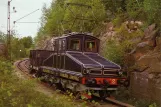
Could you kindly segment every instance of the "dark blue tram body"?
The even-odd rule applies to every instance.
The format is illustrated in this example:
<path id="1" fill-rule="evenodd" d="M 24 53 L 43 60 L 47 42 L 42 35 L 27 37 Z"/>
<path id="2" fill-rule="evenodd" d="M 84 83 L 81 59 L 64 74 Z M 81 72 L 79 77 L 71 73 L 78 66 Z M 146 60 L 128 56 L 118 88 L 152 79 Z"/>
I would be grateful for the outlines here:
<path id="1" fill-rule="evenodd" d="M 30 53 L 30 61 L 32 70 L 36 71 L 37 75 L 39 76 L 43 76 L 46 80 L 51 82 L 52 83 L 60 83 L 64 88 L 68 88 L 72 89 L 76 91 L 91 90 L 116 90 L 119 85 L 124 83 L 125 80 L 126 82 L 126 77 L 122 76 L 122 72 L 120 70 L 120 66 L 106 59 L 99 55 L 99 49 L 100 41 L 99 39 L 88 34 L 78 33 L 72 33 L 64 36 L 55 38 L 52 42 L 52 46 L 53 46 L 52 50 L 31 50 Z"/>

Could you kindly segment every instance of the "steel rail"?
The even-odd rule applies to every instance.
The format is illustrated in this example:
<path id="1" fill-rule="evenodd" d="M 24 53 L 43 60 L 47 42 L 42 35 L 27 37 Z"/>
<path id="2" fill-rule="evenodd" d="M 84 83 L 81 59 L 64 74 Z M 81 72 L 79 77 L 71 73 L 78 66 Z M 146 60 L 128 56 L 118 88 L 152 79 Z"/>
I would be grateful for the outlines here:
<path id="1" fill-rule="evenodd" d="M 112 99 L 108 97 L 104 100 L 110 102 L 111 102 L 122 107 L 135 107 L 135 106 L 122 102 L 115 99 Z"/>
<path id="2" fill-rule="evenodd" d="M 28 68 L 26 64 L 29 59 L 25 59 L 18 62 L 17 62 L 16 66 L 20 71 L 25 71 L 26 72 L 27 71 L 22 68 L 21 63 L 24 62 L 24 65 L 26 69 L 29 70 L 29 67 Z M 28 73 L 25 74 L 29 75 Z M 25 62 L 24 61 L 25 61 Z"/>

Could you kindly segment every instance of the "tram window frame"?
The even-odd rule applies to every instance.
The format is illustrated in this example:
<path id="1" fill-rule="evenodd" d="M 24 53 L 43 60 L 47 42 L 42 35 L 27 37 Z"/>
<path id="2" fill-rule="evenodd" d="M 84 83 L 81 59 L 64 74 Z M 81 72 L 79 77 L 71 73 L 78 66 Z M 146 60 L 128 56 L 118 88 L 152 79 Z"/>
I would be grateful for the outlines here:
<path id="1" fill-rule="evenodd" d="M 80 38 L 70 38 L 69 41 L 68 50 L 73 51 L 81 51 L 82 46 L 81 48 L 81 42 Z M 71 48 L 71 44 L 72 42 L 70 41 L 78 41 L 79 46 L 78 44 L 79 48 L 78 50 L 76 49 Z"/>
<path id="2" fill-rule="evenodd" d="M 62 49 L 62 40 L 58 40 L 58 51 L 60 52 Z"/>
<path id="3" fill-rule="evenodd" d="M 55 40 L 55 50 L 53 51 L 58 52 L 59 41 L 57 40 Z"/>
<path id="4" fill-rule="evenodd" d="M 98 44 L 96 40 L 85 40 L 85 51 L 88 52 L 95 52 L 95 54 L 98 50 Z M 94 42 L 95 44 L 94 48 L 92 49 L 94 50 L 88 50 L 87 46 L 88 48 L 88 44 L 87 43 L 89 42 Z"/>
<path id="5" fill-rule="evenodd" d="M 66 41 L 64 40 L 62 40 L 62 45 L 61 43 L 62 47 L 62 51 L 65 51 L 66 49 Z"/>
<path id="6" fill-rule="evenodd" d="M 56 45 L 56 41 L 54 40 L 52 44 L 53 44 L 53 49 L 52 47 L 53 51 L 55 51 L 56 47 L 55 49 Z"/>

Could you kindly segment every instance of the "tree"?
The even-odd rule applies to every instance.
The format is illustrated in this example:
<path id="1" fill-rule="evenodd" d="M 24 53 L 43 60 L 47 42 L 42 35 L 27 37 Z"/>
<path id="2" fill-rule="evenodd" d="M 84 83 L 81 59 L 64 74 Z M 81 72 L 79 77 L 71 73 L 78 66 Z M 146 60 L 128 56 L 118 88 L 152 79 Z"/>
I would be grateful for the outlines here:
<path id="1" fill-rule="evenodd" d="M 76 0 L 68 0 L 67 3 L 69 3 L 68 7 L 65 12 L 64 19 L 65 21 L 69 21 L 69 23 L 64 24 L 64 28 L 67 29 L 72 30 L 70 31 L 74 31 L 81 32 L 79 31 L 86 32 L 91 32 L 97 27 L 99 23 L 103 23 L 102 22 L 105 18 L 105 8 L 103 4 L 100 0 L 78 0 L 80 1 Z M 70 4 L 71 2 L 71 6 Z"/>
<path id="2" fill-rule="evenodd" d="M 144 18 L 145 20 L 145 13 L 143 9 L 143 4 L 144 0 L 126 0 L 126 9 L 128 14 L 128 18 L 132 20 L 136 20 L 143 19 Z"/>
<path id="3" fill-rule="evenodd" d="M 30 48 L 32 46 L 33 42 L 32 37 L 30 36 L 26 37 L 22 37 L 24 38 L 20 39 L 20 44 L 21 42 L 24 46 L 24 48 Z"/>
<path id="4" fill-rule="evenodd" d="M 126 0 L 102 0 L 106 8 L 106 12 L 108 10 L 109 11 L 113 14 L 111 15 L 115 15 L 115 17 L 118 12 L 119 14 L 119 11 L 124 11 L 125 13 L 126 9 Z"/>
<path id="5" fill-rule="evenodd" d="M 0 30 L 0 41 L 1 43 L 5 43 L 6 41 L 6 35 L 2 32 Z"/>
<path id="6" fill-rule="evenodd" d="M 28 36 L 29 37 L 24 37 L 20 39 L 20 38 L 13 37 L 12 40 L 12 46 L 11 50 L 12 60 L 25 57 L 29 57 L 26 55 L 29 55 L 29 51 L 28 50 L 32 47 L 33 41 L 32 42 L 32 37 Z"/>
<path id="7" fill-rule="evenodd" d="M 44 4 L 43 11 L 42 9 L 43 13 L 41 20 L 41 26 L 38 32 L 36 39 L 36 41 L 40 41 L 45 38 L 46 38 L 45 36 L 51 37 L 52 36 L 58 36 L 63 34 L 65 32 L 63 31 L 70 30 L 76 32 L 80 31 L 85 32 L 91 32 L 99 25 L 100 25 L 105 18 L 105 8 L 101 0 L 57 0 L 52 2 L 51 7 L 47 9 Z M 69 3 L 78 4 L 85 5 L 83 6 L 73 5 L 69 5 Z M 82 21 L 80 19 L 86 19 Z M 78 18 L 81 18 L 79 19 L 78 21 Z M 90 7 L 92 8 L 89 8 Z"/>
<path id="8" fill-rule="evenodd" d="M 41 19 L 41 27 L 40 27 L 36 37 L 35 36 L 35 41 L 38 46 L 40 46 L 43 44 L 44 40 L 48 39 L 49 37 L 56 36 L 61 36 L 65 31 L 82 32 L 97 32 L 98 34 L 100 33 L 99 30 L 97 30 L 99 26 L 101 26 L 105 18 L 105 7 L 101 0 L 56 0 L 51 3 L 51 7 L 50 8 L 46 8 L 46 7 L 44 4 L 42 11 L 43 13 Z M 68 4 L 68 3 L 79 4 L 83 5 L 87 5 L 87 6 L 69 5 Z M 88 8 L 88 6 L 91 7 L 92 8 Z M 86 20 L 80 20 L 81 19 L 85 19 Z M 78 18 L 79 18 L 80 18 L 79 21 Z"/>
<path id="9" fill-rule="evenodd" d="M 156 23 L 157 24 L 161 22 L 160 16 L 161 8 L 161 1 L 159 0 L 153 0 L 155 1 L 151 0 L 144 0 L 144 11 L 145 11 L 147 16 L 147 20 L 148 24 Z"/>

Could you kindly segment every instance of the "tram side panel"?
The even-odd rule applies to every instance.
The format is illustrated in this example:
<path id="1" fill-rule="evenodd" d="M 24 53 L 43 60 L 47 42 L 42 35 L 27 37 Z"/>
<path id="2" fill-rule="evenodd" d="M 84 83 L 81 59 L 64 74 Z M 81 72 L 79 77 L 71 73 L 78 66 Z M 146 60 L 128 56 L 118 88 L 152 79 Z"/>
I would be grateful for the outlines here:
<path id="1" fill-rule="evenodd" d="M 82 68 L 82 66 L 72 59 L 70 57 L 66 56 L 65 57 L 65 69 L 68 70 L 77 72 L 81 72 Z"/>
<path id="2" fill-rule="evenodd" d="M 40 50 L 31 50 L 30 53 L 30 57 L 31 65 L 34 67 L 40 68 L 39 67 L 44 65 L 45 62 L 46 66 L 51 66 L 52 62 L 53 64 L 51 57 L 52 59 L 52 54 L 53 52 L 52 51 Z"/>

